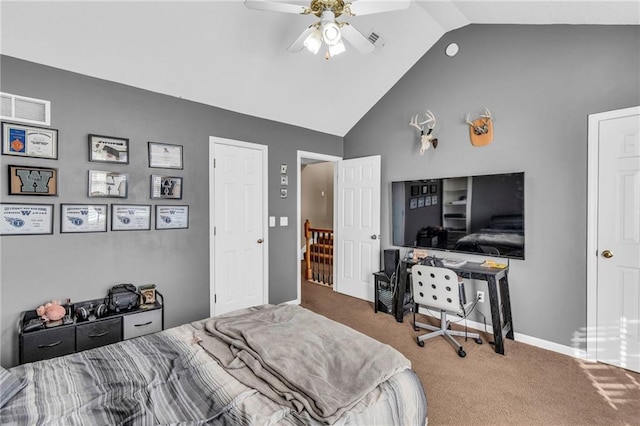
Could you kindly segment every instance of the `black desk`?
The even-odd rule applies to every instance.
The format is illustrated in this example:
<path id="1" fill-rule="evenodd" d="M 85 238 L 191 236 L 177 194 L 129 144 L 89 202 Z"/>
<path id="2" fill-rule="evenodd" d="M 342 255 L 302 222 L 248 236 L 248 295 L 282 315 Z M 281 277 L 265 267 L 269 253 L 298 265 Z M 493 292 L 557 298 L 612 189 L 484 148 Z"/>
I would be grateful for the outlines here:
<path id="1" fill-rule="evenodd" d="M 485 267 L 476 262 L 468 262 L 459 267 L 447 267 L 463 278 L 486 281 L 488 285 L 488 292 L 491 314 L 495 348 L 496 353 L 504 354 L 504 345 L 503 336 L 514 341 L 512 317 L 508 284 L 508 267 L 503 269 L 497 268 Z M 397 322 L 402 322 L 405 310 L 404 303 L 404 295 L 409 282 L 408 278 L 411 268 L 416 263 L 411 260 L 400 260 L 400 267 L 398 292 L 396 301 L 397 305 L 395 310 Z"/>

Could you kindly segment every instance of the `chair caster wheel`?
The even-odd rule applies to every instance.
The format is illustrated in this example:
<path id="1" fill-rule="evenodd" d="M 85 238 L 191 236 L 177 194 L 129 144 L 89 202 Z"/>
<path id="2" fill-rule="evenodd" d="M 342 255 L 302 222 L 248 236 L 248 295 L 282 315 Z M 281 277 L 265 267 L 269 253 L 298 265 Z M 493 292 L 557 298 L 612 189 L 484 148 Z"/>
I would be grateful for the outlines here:
<path id="1" fill-rule="evenodd" d="M 459 357 L 460 357 L 464 358 L 466 355 L 466 353 L 461 347 L 458 351 L 458 353 Z"/>
<path id="2" fill-rule="evenodd" d="M 478 338 L 474 339 L 477 344 L 482 344 L 483 342 L 481 338 Z"/>
<path id="3" fill-rule="evenodd" d="M 414 326 L 413 330 L 414 328 L 414 331 L 419 331 L 420 329 L 419 328 Z"/>
<path id="4" fill-rule="evenodd" d="M 424 347 L 424 341 L 420 341 L 419 338 L 416 338 L 416 341 L 419 347 Z"/>

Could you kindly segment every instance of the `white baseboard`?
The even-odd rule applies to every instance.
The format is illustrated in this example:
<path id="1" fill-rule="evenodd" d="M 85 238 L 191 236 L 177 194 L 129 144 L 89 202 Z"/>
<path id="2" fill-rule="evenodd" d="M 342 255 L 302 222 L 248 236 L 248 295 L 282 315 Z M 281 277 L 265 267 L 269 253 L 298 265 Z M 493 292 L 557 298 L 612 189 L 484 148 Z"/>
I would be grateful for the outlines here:
<path id="1" fill-rule="evenodd" d="M 514 340 L 520 342 L 555 352 L 572 357 L 587 360 L 587 355 L 586 350 L 582 349 L 574 348 L 523 334 L 514 332 Z M 485 328 L 485 324 L 470 320 L 466 320 L 466 325 L 470 328 L 480 332 L 485 332 L 493 335 L 493 327 L 490 325 L 486 325 L 486 331 Z M 453 323 L 464 325 L 464 320 L 454 315 L 448 315 L 447 319 Z M 439 319 L 439 314 L 435 316 L 432 312 L 421 307 L 419 313 L 437 318 Z"/>
<path id="2" fill-rule="evenodd" d="M 301 304 L 301 300 L 299 299 L 295 299 L 293 300 L 287 301 L 280 303 L 283 304 L 295 305 L 299 305 Z"/>

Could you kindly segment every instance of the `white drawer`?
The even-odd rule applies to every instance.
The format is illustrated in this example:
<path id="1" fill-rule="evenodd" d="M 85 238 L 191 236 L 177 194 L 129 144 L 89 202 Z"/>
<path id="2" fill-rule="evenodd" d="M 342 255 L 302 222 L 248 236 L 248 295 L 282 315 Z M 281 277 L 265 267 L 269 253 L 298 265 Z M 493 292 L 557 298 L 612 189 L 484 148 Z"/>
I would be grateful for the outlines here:
<path id="1" fill-rule="evenodd" d="M 123 318 L 123 338 L 128 339 L 163 330 L 162 329 L 162 309 L 155 309 L 157 310 L 126 315 Z"/>

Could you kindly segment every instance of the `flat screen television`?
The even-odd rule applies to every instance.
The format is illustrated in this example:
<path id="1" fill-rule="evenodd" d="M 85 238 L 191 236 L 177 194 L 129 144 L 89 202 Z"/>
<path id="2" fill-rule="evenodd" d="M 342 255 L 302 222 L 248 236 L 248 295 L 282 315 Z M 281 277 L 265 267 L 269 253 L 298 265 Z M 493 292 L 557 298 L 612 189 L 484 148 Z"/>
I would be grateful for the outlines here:
<path id="1" fill-rule="evenodd" d="M 524 259 L 525 230 L 524 221 L 524 172 L 401 181 L 392 182 L 391 194 L 392 206 L 392 242 L 395 246 L 445 250 L 455 252 L 481 254 L 507 258 Z"/>

